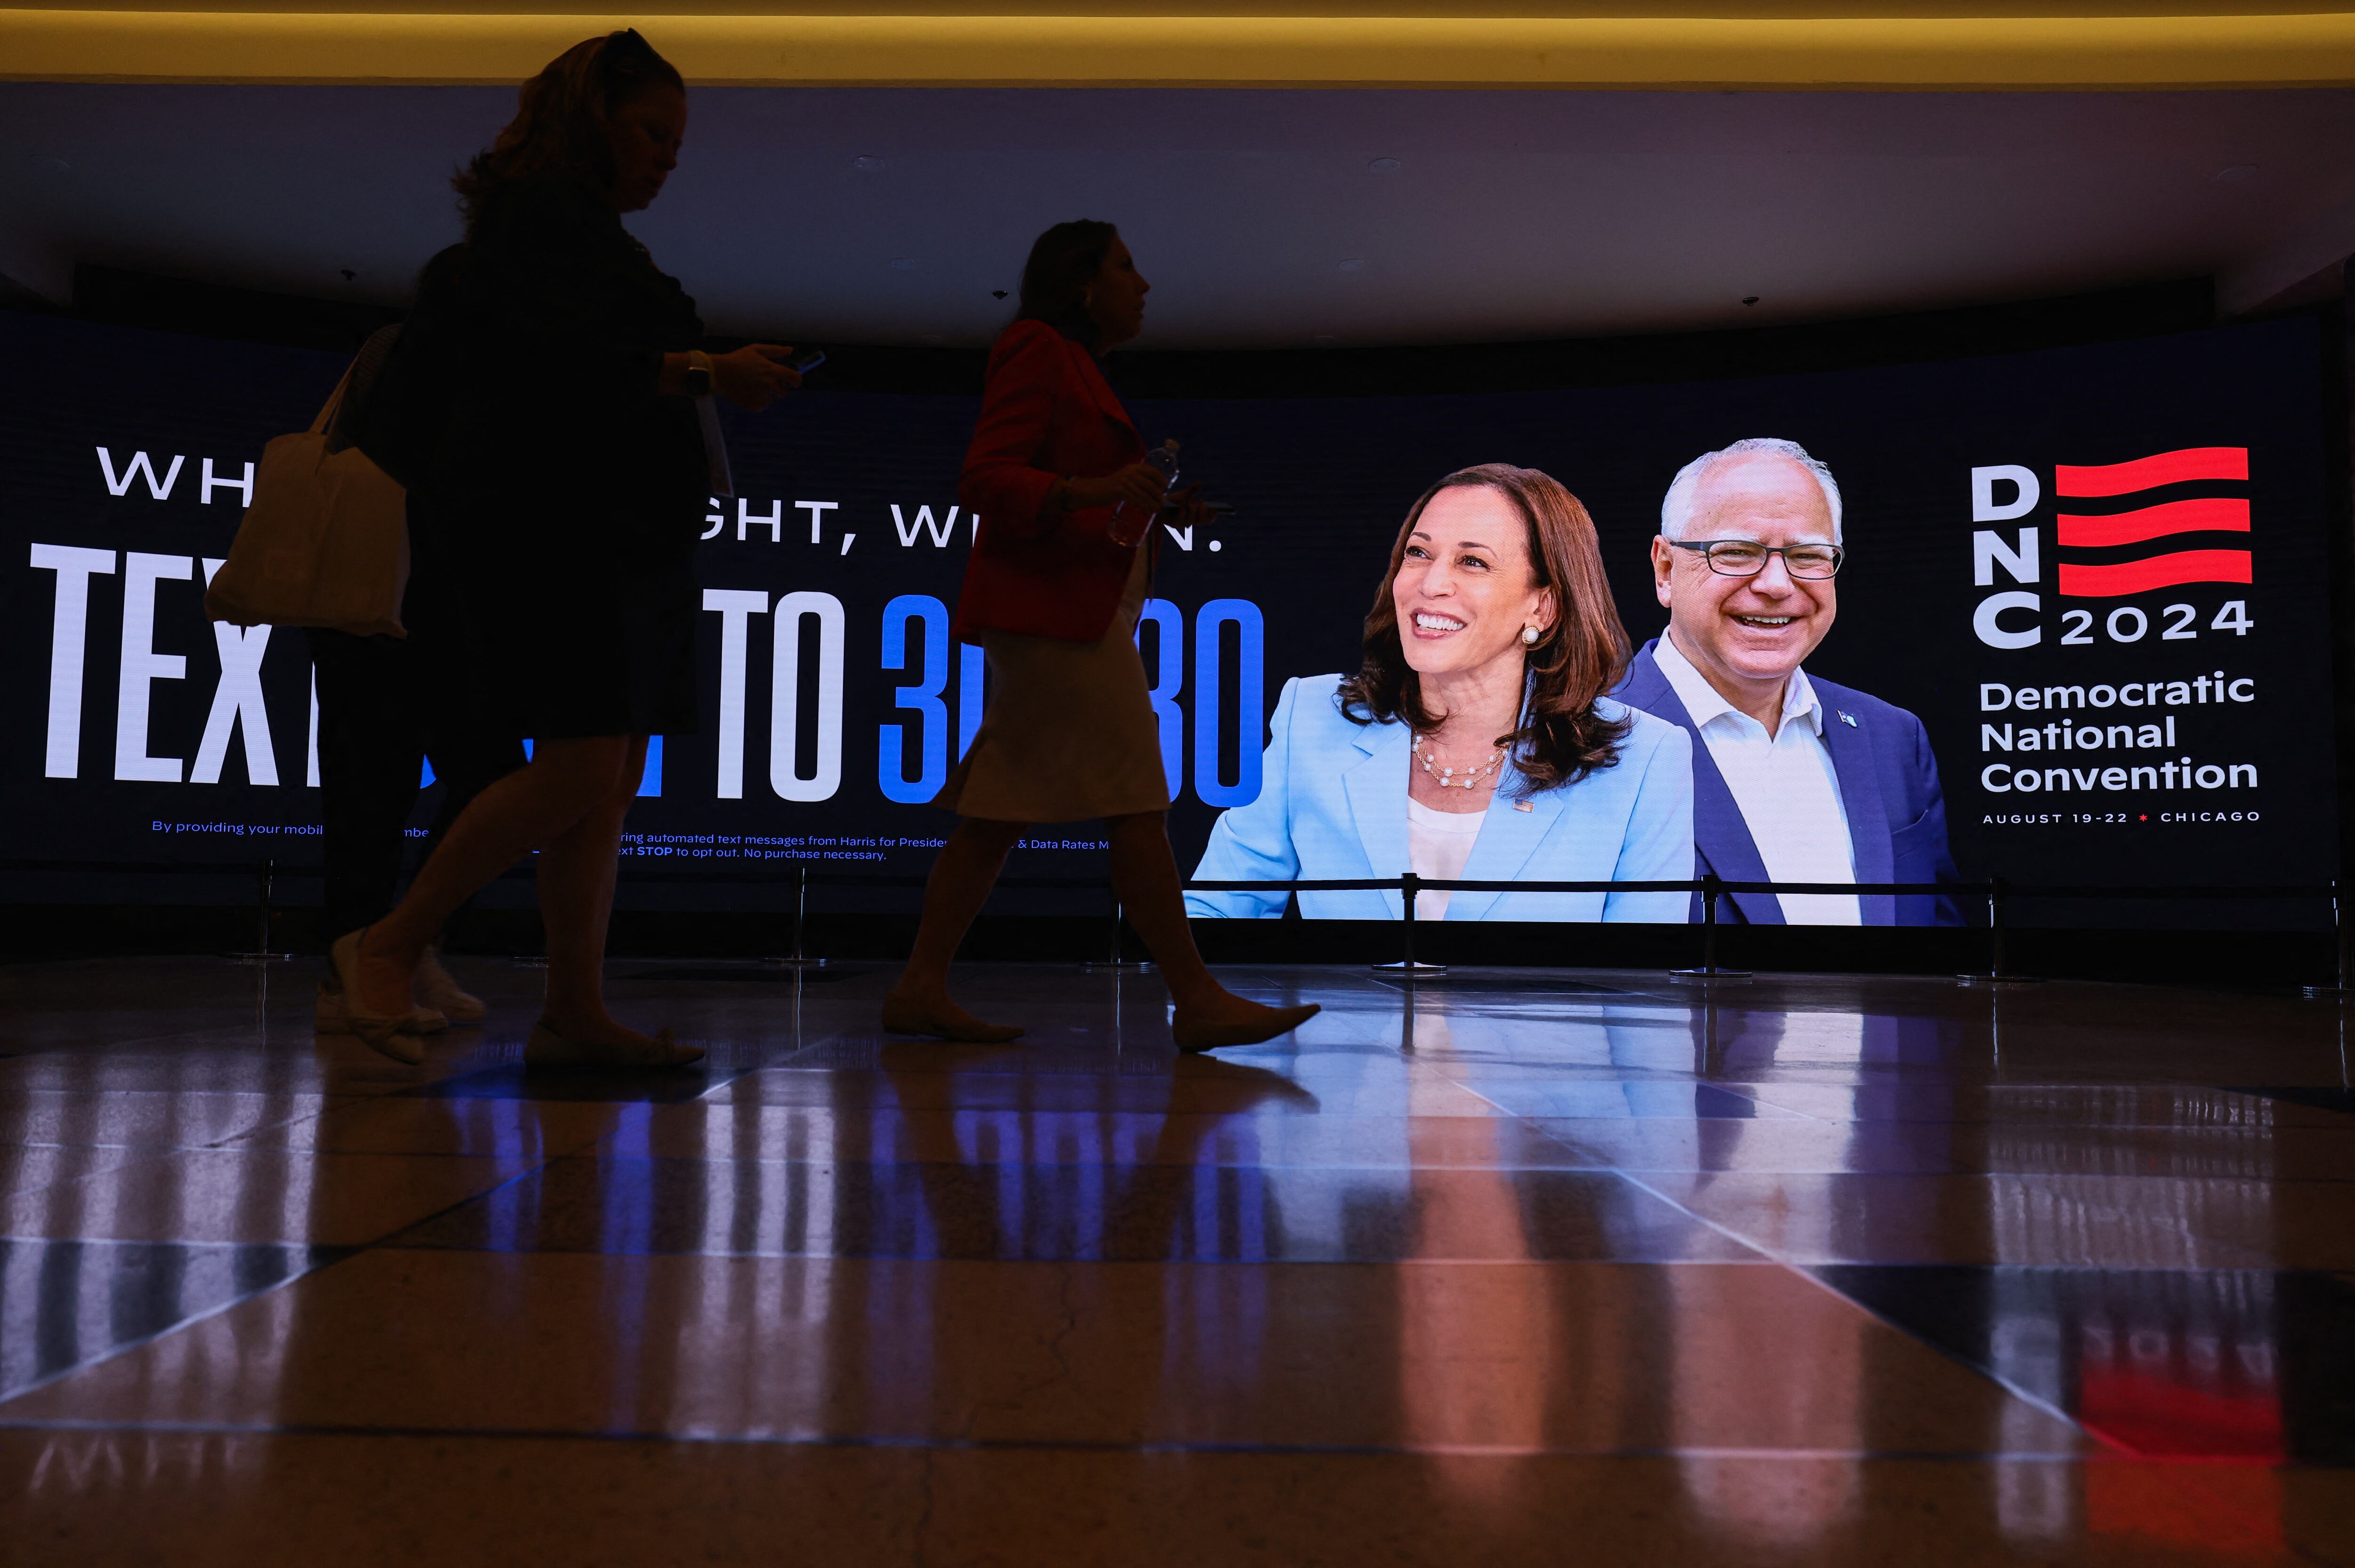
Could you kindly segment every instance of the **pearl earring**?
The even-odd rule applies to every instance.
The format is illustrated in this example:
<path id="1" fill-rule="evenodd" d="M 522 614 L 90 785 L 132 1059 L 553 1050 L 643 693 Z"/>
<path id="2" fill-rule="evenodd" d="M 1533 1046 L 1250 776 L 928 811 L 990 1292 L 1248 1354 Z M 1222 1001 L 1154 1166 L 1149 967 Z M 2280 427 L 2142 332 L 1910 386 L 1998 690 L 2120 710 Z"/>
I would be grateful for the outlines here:
<path id="1" fill-rule="evenodd" d="M 1540 639 L 1539 628 L 1532 624 L 1525 624 L 1520 637 L 1526 646 L 1534 646 Z"/>

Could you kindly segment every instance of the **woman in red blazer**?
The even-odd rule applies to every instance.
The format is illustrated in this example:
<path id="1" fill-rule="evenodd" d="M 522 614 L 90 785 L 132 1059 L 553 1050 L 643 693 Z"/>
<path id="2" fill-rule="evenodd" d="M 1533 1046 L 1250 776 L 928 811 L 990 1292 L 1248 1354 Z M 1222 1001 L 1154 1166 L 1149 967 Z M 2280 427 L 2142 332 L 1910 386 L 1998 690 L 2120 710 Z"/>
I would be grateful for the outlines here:
<path id="1" fill-rule="evenodd" d="M 1028 824 L 1103 818 L 1110 838 L 1113 881 L 1127 914 L 1160 963 L 1176 1007 L 1172 1029 L 1182 1050 L 1255 1043 L 1293 1029 L 1317 1008 L 1271 1008 L 1232 995 L 1209 976 L 1192 942 L 1165 822 L 1169 803 L 1154 714 L 1134 632 L 1150 577 L 1150 546 L 1119 544 L 1110 528 L 1121 504 L 1156 516 L 1173 500 L 1190 523 L 1199 517 L 1191 491 L 1166 498 L 1164 476 L 1144 460 L 1145 443 L 1100 370 L 1097 356 L 1140 332 L 1147 284 L 1112 225 L 1084 220 L 1054 226 L 1035 242 L 1022 278 L 1020 315 L 993 347 L 981 416 L 964 466 L 960 503 L 980 519 L 954 622 L 955 635 L 983 645 L 996 682 L 989 707 L 973 744 L 935 802 L 962 817 L 933 866 L 914 952 L 882 1008 L 886 1029 L 986 1043 L 1018 1038 L 1020 1029 L 983 1023 L 949 998 L 948 965 Z"/>

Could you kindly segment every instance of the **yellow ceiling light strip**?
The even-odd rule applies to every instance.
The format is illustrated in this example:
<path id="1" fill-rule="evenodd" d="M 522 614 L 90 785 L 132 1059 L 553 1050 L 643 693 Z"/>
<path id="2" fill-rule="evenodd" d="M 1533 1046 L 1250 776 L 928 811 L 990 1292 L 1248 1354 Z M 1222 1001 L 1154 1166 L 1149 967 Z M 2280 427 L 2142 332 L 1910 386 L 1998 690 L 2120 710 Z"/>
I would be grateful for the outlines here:
<path id="1" fill-rule="evenodd" d="M 2355 82 L 2355 15 L 1829 18 L 913 16 L 592 16 L 0 9 L 0 79 L 154 82 L 515 83 L 578 38 L 635 20 L 696 84 L 778 85 L 1893 89 L 2135 89 L 2336 85 Z"/>

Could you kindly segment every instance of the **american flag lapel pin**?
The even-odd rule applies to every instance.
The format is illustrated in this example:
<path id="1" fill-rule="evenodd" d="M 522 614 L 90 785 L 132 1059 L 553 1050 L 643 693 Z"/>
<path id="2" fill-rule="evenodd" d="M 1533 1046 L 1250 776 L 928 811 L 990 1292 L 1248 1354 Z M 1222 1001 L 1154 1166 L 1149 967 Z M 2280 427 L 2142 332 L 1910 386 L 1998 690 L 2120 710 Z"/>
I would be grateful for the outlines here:
<path id="1" fill-rule="evenodd" d="M 1533 812 L 1533 805 L 1527 801 L 1515 802 L 1514 809 L 1522 812 Z"/>
<path id="2" fill-rule="evenodd" d="M 1842 709 L 1838 714 L 1840 720 L 1850 727 L 1859 727 L 1859 720 L 1852 715 Z"/>

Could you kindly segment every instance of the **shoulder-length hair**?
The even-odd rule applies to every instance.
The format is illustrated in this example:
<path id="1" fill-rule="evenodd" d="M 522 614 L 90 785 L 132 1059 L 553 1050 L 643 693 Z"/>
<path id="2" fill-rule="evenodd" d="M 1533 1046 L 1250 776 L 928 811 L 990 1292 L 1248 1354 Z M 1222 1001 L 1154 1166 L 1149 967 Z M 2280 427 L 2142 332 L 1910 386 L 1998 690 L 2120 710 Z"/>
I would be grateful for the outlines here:
<path id="1" fill-rule="evenodd" d="M 1492 742 L 1508 752 L 1528 787 L 1539 791 L 1571 784 L 1614 764 L 1632 720 L 1607 720 L 1595 712 L 1595 700 L 1619 684 L 1630 659 L 1630 643 L 1608 589 L 1593 521 L 1582 504 L 1556 480 L 1540 471 L 1491 463 L 1448 475 L 1416 501 L 1401 526 L 1365 625 L 1362 667 L 1338 689 L 1342 714 L 1359 724 L 1401 720 L 1425 732 L 1437 722 L 1423 702 L 1417 676 L 1404 658 L 1393 595 L 1394 581 L 1420 517 L 1436 495 L 1453 488 L 1485 488 L 1504 496 L 1525 521 L 1527 551 L 1539 587 L 1553 589 L 1557 606 L 1552 624 L 1525 651 L 1529 687 L 1519 727 Z"/>
<path id="2" fill-rule="evenodd" d="M 684 92 L 681 75 L 634 28 L 587 39 L 564 52 L 520 88 L 518 112 L 489 147 L 471 159 L 453 179 L 470 235 L 485 202 L 501 187 L 552 167 L 573 171 L 602 192 L 617 177 L 608 131 L 610 116 L 651 90 L 664 85 Z"/>
<path id="3" fill-rule="evenodd" d="M 1033 244 L 1021 276 L 1017 320 L 1040 320 L 1095 354 L 1102 349 L 1101 335 L 1085 305 L 1088 286 L 1100 272 L 1118 229 L 1110 222 L 1082 219 L 1056 224 L 1040 234 Z"/>

